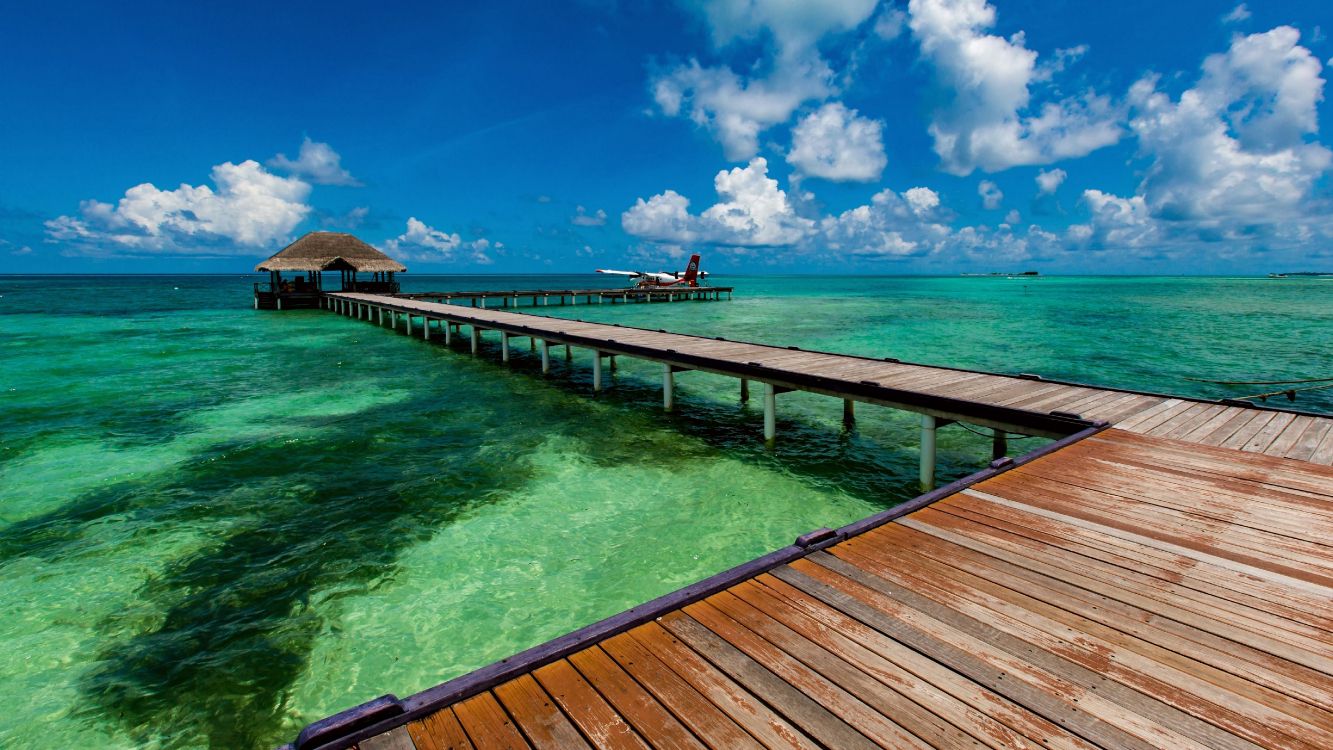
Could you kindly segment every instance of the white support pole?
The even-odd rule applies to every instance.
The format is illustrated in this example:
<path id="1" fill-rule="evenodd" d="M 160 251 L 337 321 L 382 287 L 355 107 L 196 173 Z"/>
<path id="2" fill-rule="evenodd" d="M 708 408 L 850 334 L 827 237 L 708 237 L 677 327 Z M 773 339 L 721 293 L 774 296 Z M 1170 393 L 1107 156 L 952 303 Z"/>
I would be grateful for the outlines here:
<path id="1" fill-rule="evenodd" d="M 423 315 L 423 339 L 428 340 L 430 339 L 430 319 Z"/>
<path id="2" fill-rule="evenodd" d="M 487 305 L 487 297 L 484 296 L 480 298 L 480 305 L 481 309 L 486 309 Z"/>
<path id="3" fill-rule="evenodd" d="M 921 420 L 920 475 L 920 483 L 922 491 L 928 491 L 934 488 L 935 480 L 936 456 L 936 418 L 931 415 L 922 415 Z"/>
<path id="4" fill-rule="evenodd" d="M 550 346 L 549 341 L 543 339 L 540 346 L 541 356 L 541 370 L 543 374 L 548 374 L 550 370 Z"/>
<path id="5" fill-rule="evenodd" d="M 766 443 L 771 445 L 775 441 L 776 433 L 776 390 L 773 384 L 764 383 L 764 439 Z"/>
<path id="6" fill-rule="evenodd" d="M 471 353 L 475 355 L 479 352 L 480 336 L 480 331 L 474 324 L 470 329 L 470 339 Z"/>
<path id="7" fill-rule="evenodd" d="M 276 310 L 282 310 L 282 299 L 280 294 L 275 296 L 276 302 Z"/>
<path id="8" fill-rule="evenodd" d="M 502 361 L 508 363 L 510 359 L 510 348 L 509 344 L 510 334 L 502 331 L 501 334 L 501 339 Z"/>
<path id="9" fill-rule="evenodd" d="M 602 386 L 602 356 L 601 351 L 593 350 L 593 390 L 596 392 L 600 391 Z"/>
<path id="10" fill-rule="evenodd" d="M 377 308 L 378 314 L 378 325 L 382 327 L 384 323 L 384 308 L 380 307 Z"/>
<path id="11" fill-rule="evenodd" d="M 663 405 L 664 411 L 670 412 L 674 410 L 674 373 L 671 364 L 663 364 Z"/>
<path id="12" fill-rule="evenodd" d="M 406 329 L 407 335 L 411 336 L 413 333 L 413 328 L 412 315 L 409 313 L 405 313 Z"/>
<path id="13" fill-rule="evenodd" d="M 446 346 L 450 345 L 452 340 L 452 327 L 450 322 L 446 319 L 442 321 L 444 329 L 445 341 Z"/>

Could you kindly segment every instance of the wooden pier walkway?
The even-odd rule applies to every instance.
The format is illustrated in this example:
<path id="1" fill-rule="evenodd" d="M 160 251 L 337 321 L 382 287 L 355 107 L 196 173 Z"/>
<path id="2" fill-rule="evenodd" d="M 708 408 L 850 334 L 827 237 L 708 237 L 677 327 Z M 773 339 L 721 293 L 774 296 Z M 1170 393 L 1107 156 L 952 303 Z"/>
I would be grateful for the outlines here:
<path id="1" fill-rule="evenodd" d="M 834 531 L 813 532 L 789 548 L 402 701 L 387 697 L 307 728 L 297 747 L 426 750 L 450 748 L 899 748 L 1328 748 L 1333 739 L 1333 469 L 1309 463 L 1112 429 L 1093 428 L 1018 461 L 1005 462 L 897 509 Z"/>
<path id="2" fill-rule="evenodd" d="M 1003 432 L 1059 438 L 1078 430 L 1084 422 L 1104 421 L 1127 430 L 1197 443 L 1333 465 L 1333 418 L 1265 408 L 1242 402 L 1210 401 L 1045 380 L 1035 376 L 1013 376 L 758 344 L 604 324 L 366 294 L 328 294 L 326 304 L 350 315 L 449 341 L 465 326 L 474 352 L 478 350 L 483 331 L 496 331 L 500 339 L 502 360 L 509 361 L 510 338 L 529 338 L 540 345 L 544 370 L 549 368 L 549 345 L 569 345 L 590 351 L 595 390 L 602 387 L 602 360 L 609 356 L 631 356 L 663 364 L 664 407 L 674 407 L 674 378 L 680 371 L 700 370 L 739 378 L 746 398 L 751 379 L 764 387 L 765 439 L 776 438 L 776 396 L 796 389 L 923 414 L 923 444 L 933 444 L 933 430 L 958 420 Z M 923 463 L 923 481 L 933 468 L 933 453 L 928 467 Z M 1002 435 L 998 436 L 996 454 L 1003 455 Z"/>
<path id="3" fill-rule="evenodd" d="M 704 286 L 694 287 L 682 286 L 658 287 L 571 289 L 502 290 L 423 292 L 410 292 L 391 295 L 398 298 L 439 302 L 447 304 L 462 304 L 469 301 L 472 307 L 488 308 L 495 300 L 499 300 L 498 308 L 508 308 L 565 305 L 568 298 L 570 305 L 586 304 L 619 303 L 692 301 L 731 299 L 734 287 Z"/>
<path id="4" fill-rule="evenodd" d="M 604 356 L 636 356 L 663 363 L 664 406 L 672 406 L 672 375 L 680 369 L 707 370 L 765 384 L 767 436 L 771 437 L 775 394 L 797 388 L 922 413 L 923 455 L 935 428 L 952 419 L 1060 439 L 1024 456 L 999 458 L 976 474 L 840 529 L 810 531 L 788 547 L 402 700 L 388 695 L 307 726 L 294 750 L 496 748 L 945 748 L 1333 748 L 1333 419 L 1313 415 L 738 342 L 368 295 L 329 295 L 333 309 L 368 320 L 422 320 L 424 335 L 451 336 L 468 327 L 473 352 L 483 329 L 500 332 L 502 360 L 514 335 L 538 340 L 547 366 L 551 342 L 590 349 L 596 374 Z"/>

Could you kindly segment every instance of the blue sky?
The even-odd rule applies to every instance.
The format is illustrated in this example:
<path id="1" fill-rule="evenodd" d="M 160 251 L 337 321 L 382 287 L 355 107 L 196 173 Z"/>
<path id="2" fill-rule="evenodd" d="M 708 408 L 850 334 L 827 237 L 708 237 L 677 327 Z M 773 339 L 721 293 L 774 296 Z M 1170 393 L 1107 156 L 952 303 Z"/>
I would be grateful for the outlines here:
<path id="1" fill-rule="evenodd" d="M 241 272 L 309 229 L 347 230 L 403 259 L 412 270 L 486 273 L 673 268 L 692 250 L 704 253 L 706 269 L 764 272 L 947 273 L 1035 268 L 1049 272 L 1197 274 L 1333 268 L 1330 105 L 1323 92 L 1333 48 L 1333 12 L 1327 2 L 1060 2 L 1028 0 L 860 0 L 643 3 L 604 2 L 376 5 L 317 3 L 8 4 L 0 38 L 0 254 L 11 272 Z"/>

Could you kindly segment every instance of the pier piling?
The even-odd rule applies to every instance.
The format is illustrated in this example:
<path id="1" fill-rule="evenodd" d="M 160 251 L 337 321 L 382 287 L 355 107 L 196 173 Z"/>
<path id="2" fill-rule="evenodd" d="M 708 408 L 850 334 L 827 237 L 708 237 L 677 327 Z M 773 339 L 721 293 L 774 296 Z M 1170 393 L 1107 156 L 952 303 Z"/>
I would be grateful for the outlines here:
<path id="1" fill-rule="evenodd" d="M 928 414 L 921 414 L 920 460 L 920 484 L 923 491 L 928 491 L 934 488 L 936 463 L 936 418 Z"/>
<path id="2" fill-rule="evenodd" d="M 764 437 L 765 443 L 771 446 L 775 442 L 776 432 L 776 389 L 774 385 L 770 383 L 764 383 Z"/>
<path id="3" fill-rule="evenodd" d="M 663 364 L 663 405 L 664 411 L 670 412 L 674 410 L 674 368 L 669 364 Z"/>

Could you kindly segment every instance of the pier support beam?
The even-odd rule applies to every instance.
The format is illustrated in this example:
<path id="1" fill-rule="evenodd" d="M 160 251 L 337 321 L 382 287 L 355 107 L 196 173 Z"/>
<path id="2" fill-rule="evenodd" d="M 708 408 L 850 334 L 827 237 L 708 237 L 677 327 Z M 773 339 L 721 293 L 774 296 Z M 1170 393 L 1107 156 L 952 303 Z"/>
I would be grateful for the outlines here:
<path id="1" fill-rule="evenodd" d="M 852 429 L 855 424 L 855 420 L 854 401 L 850 399 L 843 399 L 843 424 L 846 429 Z"/>
<path id="2" fill-rule="evenodd" d="M 445 346 L 451 345 L 452 339 L 452 324 L 447 319 L 442 321 L 444 332 Z"/>
<path id="3" fill-rule="evenodd" d="M 765 382 L 764 387 L 764 437 L 765 443 L 771 446 L 775 442 L 776 434 L 776 389 L 774 385 Z"/>
<path id="4" fill-rule="evenodd" d="M 428 340 L 430 339 L 430 319 L 423 315 L 422 323 L 423 325 L 423 339 Z"/>
<path id="5" fill-rule="evenodd" d="M 993 429 L 992 454 L 992 460 L 996 460 L 1004 457 L 1008 454 L 1007 437 L 1007 433 L 1003 430 Z"/>
<path id="6" fill-rule="evenodd" d="M 510 334 L 502 331 L 501 334 L 501 345 L 502 361 L 508 363 L 510 359 L 510 346 L 509 344 Z"/>
<path id="7" fill-rule="evenodd" d="M 595 393 L 602 389 L 602 352 L 593 349 L 593 389 Z"/>
<path id="8" fill-rule="evenodd" d="M 669 364 L 663 364 L 663 405 L 664 411 L 669 412 L 673 411 L 675 406 L 674 389 L 674 368 Z"/>
<path id="9" fill-rule="evenodd" d="M 741 403 L 747 403 L 750 397 L 749 392 L 749 383 L 748 379 L 741 378 L 740 383 L 740 399 Z"/>
<path id="10" fill-rule="evenodd" d="M 470 339 L 471 353 L 475 355 L 479 352 L 480 334 L 479 330 L 474 324 L 470 329 Z"/>
<path id="11" fill-rule="evenodd" d="M 548 340 L 542 340 L 540 345 L 541 359 L 541 370 L 544 375 L 549 374 L 550 368 L 550 345 Z"/>
<path id="12" fill-rule="evenodd" d="M 921 415 L 920 457 L 920 483 L 922 491 L 928 491 L 934 488 L 935 484 L 936 454 L 936 418 L 931 415 Z"/>
<path id="13" fill-rule="evenodd" d="M 378 320 L 377 318 L 378 325 L 382 327 L 384 324 L 384 308 L 380 307 L 377 308 L 378 314 Z"/>
<path id="14" fill-rule="evenodd" d="M 565 353 L 565 359 L 568 361 L 572 361 L 572 351 L 570 345 L 566 344 L 564 347 Z"/>
<path id="15" fill-rule="evenodd" d="M 406 322 L 405 326 L 407 335 L 411 336 L 413 333 L 413 327 L 412 316 L 410 313 L 406 313 L 404 317 Z"/>

